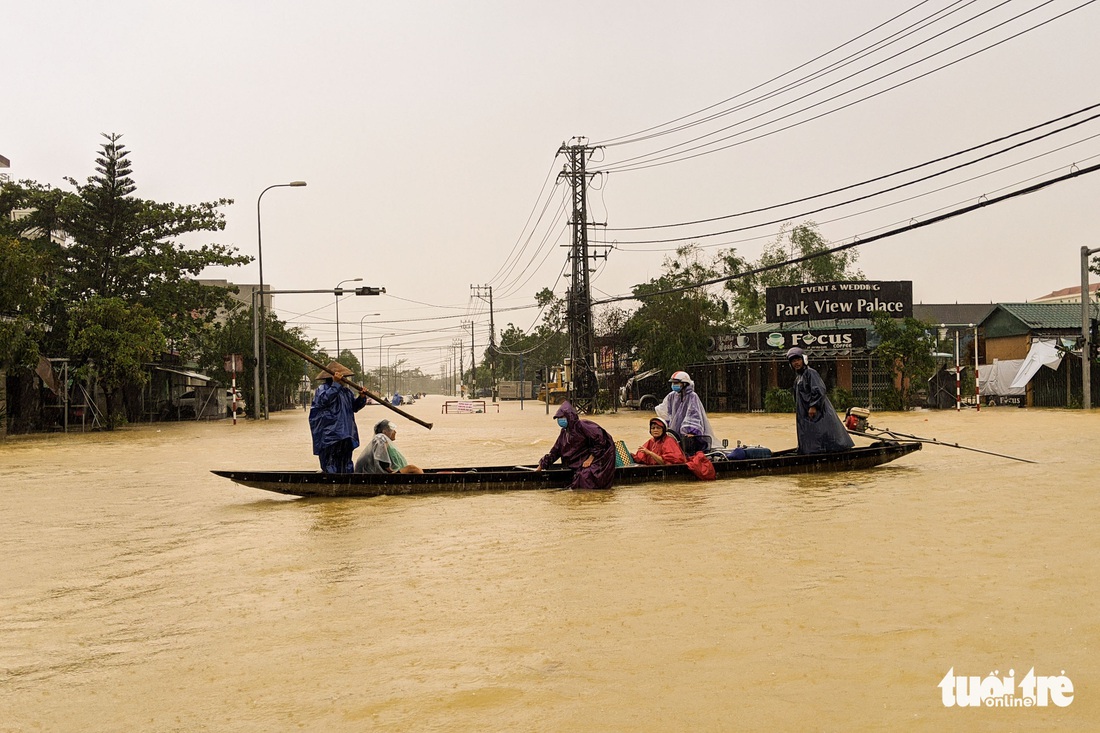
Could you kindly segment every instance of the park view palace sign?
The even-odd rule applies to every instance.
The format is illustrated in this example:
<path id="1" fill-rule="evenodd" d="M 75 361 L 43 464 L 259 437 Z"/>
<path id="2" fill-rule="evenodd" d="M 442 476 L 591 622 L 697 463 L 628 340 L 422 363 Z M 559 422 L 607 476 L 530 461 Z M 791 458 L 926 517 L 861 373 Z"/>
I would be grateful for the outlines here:
<path id="1" fill-rule="evenodd" d="M 766 323 L 836 319 L 869 319 L 874 311 L 883 311 L 895 318 L 912 317 L 912 281 L 847 281 L 766 288 Z"/>

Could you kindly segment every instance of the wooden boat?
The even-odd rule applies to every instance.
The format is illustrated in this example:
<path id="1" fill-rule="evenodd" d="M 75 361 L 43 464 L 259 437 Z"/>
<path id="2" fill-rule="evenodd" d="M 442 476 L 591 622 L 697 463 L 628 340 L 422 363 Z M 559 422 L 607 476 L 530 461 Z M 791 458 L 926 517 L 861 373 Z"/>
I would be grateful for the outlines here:
<path id="1" fill-rule="evenodd" d="M 328 474 L 317 471 L 236 471 L 216 470 L 211 472 L 245 486 L 294 496 L 361 497 L 458 492 L 557 489 L 568 487 L 574 471 L 558 467 L 535 473 L 533 466 L 488 466 L 427 469 L 423 474 Z M 717 480 L 784 474 L 811 474 L 861 470 L 884 464 L 921 449 L 920 442 L 880 441 L 868 446 L 837 453 L 798 455 L 795 449 L 773 453 L 770 457 L 714 461 Z M 686 465 L 645 466 L 633 465 L 616 468 L 615 486 L 668 481 L 696 481 Z"/>

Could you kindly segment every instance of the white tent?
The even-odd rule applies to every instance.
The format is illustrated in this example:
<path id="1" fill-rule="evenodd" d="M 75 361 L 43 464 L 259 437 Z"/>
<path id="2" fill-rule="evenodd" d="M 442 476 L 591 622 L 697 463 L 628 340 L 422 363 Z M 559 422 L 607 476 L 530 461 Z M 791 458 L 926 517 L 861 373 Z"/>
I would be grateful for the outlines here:
<path id="1" fill-rule="evenodd" d="M 1057 348 L 1058 343 L 1054 338 L 1032 341 L 1030 349 L 1011 384 L 1010 388 L 1025 388 L 1027 384 L 1042 366 L 1057 370 L 1060 365 L 1064 353 Z"/>
<path id="2" fill-rule="evenodd" d="M 995 359 L 992 364 L 982 364 L 979 369 L 979 388 L 981 395 L 1013 396 L 1026 394 L 1025 387 L 1014 388 L 1010 386 L 1024 361 L 1023 359 L 1001 360 Z"/>

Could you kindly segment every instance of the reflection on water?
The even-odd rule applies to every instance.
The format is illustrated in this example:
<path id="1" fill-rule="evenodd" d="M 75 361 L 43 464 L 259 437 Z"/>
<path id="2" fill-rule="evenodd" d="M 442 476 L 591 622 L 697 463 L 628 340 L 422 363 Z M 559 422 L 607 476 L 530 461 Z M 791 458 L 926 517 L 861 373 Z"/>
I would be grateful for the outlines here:
<path id="1" fill-rule="evenodd" d="M 1095 446 L 1100 414 L 1007 409 L 876 415 L 875 424 L 1041 461 L 1036 466 L 933 445 L 892 465 L 855 473 L 624 486 L 608 492 L 535 491 L 365 499 L 292 499 L 237 486 L 208 473 L 211 468 L 315 468 L 303 413 L 276 414 L 271 421 L 140 426 L 110 434 L 18 437 L 0 444 L 0 557 L 0 730 L 547 730 L 1092 729 L 1100 725 L 1097 655 L 1100 582 Z M 499 414 L 440 415 L 438 398 L 412 407 L 437 426 L 430 432 L 410 424 L 400 434 L 402 452 L 420 466 L 532 464 L 547 451 L 557 432 L 544 412 L 505 402 Z M 943 707 L 936 685 L 948 671 L 976 675 L 1009 668 L 1070 676 L 1079 693 L 1070 708 L 960 711 Z M 789 416 L 713 416 L 718 434 L 782 449 L 795 441 Z M 633 449 L 647 438 L 645 414 L 625 412 L 596 419 Z"/>

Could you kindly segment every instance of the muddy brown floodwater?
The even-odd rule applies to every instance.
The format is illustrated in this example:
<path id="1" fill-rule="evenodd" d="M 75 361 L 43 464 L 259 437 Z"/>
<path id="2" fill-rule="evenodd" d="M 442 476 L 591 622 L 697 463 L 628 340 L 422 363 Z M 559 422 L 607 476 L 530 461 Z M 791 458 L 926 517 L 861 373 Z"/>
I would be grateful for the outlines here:
<path id="1" fill-rule="evenodd" d="M 857 473 L 631 486 L 600 492 L 551 491 L 303 501 L 242 487 L 208 473 L 212 469 L 314 469 L 304 412 L 276 413 L 269 422 L 148 424 L 108 433 L 12 437 L 0 443 L 0 731 L 367 731 L 1095 730 L 1100 728 L 1100 482 L 1096 473 L 1100 411 L 984 410 L 874 414 L 871 424 L 1038 461 L 1035 465 L 935 445 L 888 465 Z M 441 415 L 439 397 L 422 400 L 408 410 L 436 424 L 431 432 L 398 417 L 398 444 L 411 461 L 424 466 L 532 463 L 548 449 L 558 430 L 540 404 L 502 403 L 499 413 Z M 1036 677 L 1065 676 L 1075 691 L 1068 706 L 945 707 L 939 685 L 951 669 L 959 677 L 1013 676 L 1017 687 L 1032 668 Z M 779 449 L 794 444 L 792 416 L 718 415 L 712 420 L 720 436 Z M 648 437 L 645 415 L 629 411 L 595 418 L 634 449 Z M 358 418 L 364 432 L 388 411 L 371 405 Z"/>

